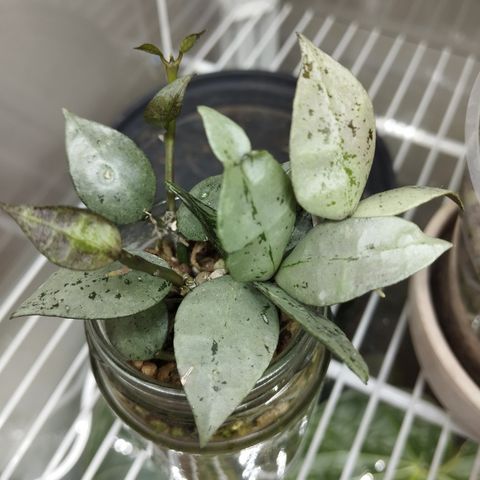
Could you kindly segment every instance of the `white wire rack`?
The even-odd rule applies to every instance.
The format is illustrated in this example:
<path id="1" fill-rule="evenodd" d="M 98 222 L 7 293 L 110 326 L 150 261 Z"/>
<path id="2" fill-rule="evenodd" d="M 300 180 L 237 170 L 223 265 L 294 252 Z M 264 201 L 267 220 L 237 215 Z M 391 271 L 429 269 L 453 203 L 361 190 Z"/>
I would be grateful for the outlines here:
<path id="1" fill-rule="evenodd" d="M 441 185 L 457 190 L 464 171 L 463 125 L 467 96 L 479 67 L 477 59 L 471 55 L 459 54 L 449 48 L 409 39 L 407 35 L 366 27 L 361 23 L 285 3 L 255 2 L 256 8 L 222 8 L 222 3 L 193 4 L 173 15 L 177 5 L 157 0 L 161 39 L 166 51 L 185 33 L 208 27 L 208 31 L 193 55 L 187 59 L 187 69 L 199 72 L 218 70 L 232 65 L 298 72 L 298 60 L 295 31 L 305 32 L 315 43 L 349 68 L 367 88 L 376 109 L 378 130 L 389 145 L 399 183 Z M 112 420 L 104 430 L 92 455 L 85 458 L 85 448 L 92 431 L 92 413 L 98 406 L 99 394 L 88 370 L 87 353 L 80 321 L 31 318 L 7 322 L 9 311 L 51 271 L 43 259 L 39 257 L 13 270 L 15 283 L 0 282 L 0 329 L 0 480 L 41 478 L 51 480 L 59 478 L 94 479 L 109 456 L 116 455 L 126 459 L 113 478 L 140 479 L 150 457 L 149 447 L 130 442 L 119 420 Z M 353 343 L 368 356 L 369 339 L 377 334 L 378 325 L 387 324 L 393 328 L 383 330 L 379 348 L 382 360 L 367 385 L 362 384 L 342 365 L 333 360 L 328 371 L 331 387 L 323 412 L 299 469 L 298 479 L 307 479 L 328 429 L 335 429 L 333 415 L 344 391 L 353 390 L 365 397 L 367 403 L 358 430 L 351 432 L 351 447 L 341 475 L 342 480 L 357 478 L 364 480 L 376 478 L 369 471 L 359 475 L 356 469 L 359 456 L 381 403 L 402 411 L 403 420 L 382 477 L 386 480 L 394 479 L 413 425 L 418 420 L 440 427 L 436 447 L 430 462 L 428 480 L 435 480 L 449 441 L 467 437 L 462 429 L 429 396 L 422 372 L 409 384 L 398 386 L 391 372 L 401 367 L 399 353 L 407 341 L 408 304 L 396 297 L 390 302 L 372 294 L 365 301 L 353 334 Z M 2 256 L 8 253 L 9 244 L 24 245 L 9 222 L 0 222 Z M 480 479 L 480 453 L 480 449 L 469 467 L 468 480 Z M 422 223 L 431 210 L 416 213 L 415 219 Z M 229 33 L 229 44 L 221 43 Z M 387 315 L 385 304 L 393 307 Z"/>

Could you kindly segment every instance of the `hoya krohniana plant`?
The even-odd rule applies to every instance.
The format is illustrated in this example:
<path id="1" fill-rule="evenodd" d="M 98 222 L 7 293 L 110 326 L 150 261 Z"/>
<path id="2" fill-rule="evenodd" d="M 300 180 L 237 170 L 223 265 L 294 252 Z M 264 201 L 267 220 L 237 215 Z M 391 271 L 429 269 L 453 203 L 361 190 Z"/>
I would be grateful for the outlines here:
<path id="1" fill-rule="evenodd" d="M 107 319 L 112 342 L 127 360 L 147 360 L 160 356 L 171 325 L 176 365 L 193 412 L 202 447 L 250 391 L 272 360 L 279 338 L 279 313 L 298 323 L 366 382 L 368 375 L 367 365 L 342 331 L 327 317 L 327 307 L 398 282 L 428 265 L 450 247 L 450 243 L 424 235 L 415 224 L 396 216 L 433 198 L 446 195 L 460 202 L 454 193 L 437 188 L 403 187 L 361 199 L 375 151 L 375 118 L 369 96 L 352 74 L 300 35 L 302 63 L 293 106 L 289 166 L 281 166 L 270 153 L 253 149 L 246 132 L 229 118 L 206 106 L 198 107 L 212 152 L 223 165 L 224 174 L 204 179 L 188 193 L 173 181 L 173 156 L 175 125 L 190 76 L 176 78 L 181 58 L 201 34 L 193 34 L 183 40 L 178 57 L 166 59 L 158 48 L 147 43 L 138 49 L 160 56 L 166 70 L 168 83 L 146 106 L 145 119 L 162 129 L 165 144 L 167 204 L 166 213 L 158 219 L 151 215 L 157 182 L 149 160 L 130 139 L 113 129 L 65 111 L 67 151 L 70 171 L 76 191 L 87 208 L 0 205 L 17 222 L 39 251 L 60 267 L 12 316 L 42 315 L 84 319 Z M 157 243 L 169 243 L 170 256 L 151 248 L 147 251 L 123 245 L 119 225 L 145 221 L 154 223 Z M 213 253 L 214 271 L 201 272 L 194 253 L 207 247 Z M 174 298 L 179 306 L 170 314 L 165 301 Z M 177 213 L 175 196 L 182 201 Z"/>

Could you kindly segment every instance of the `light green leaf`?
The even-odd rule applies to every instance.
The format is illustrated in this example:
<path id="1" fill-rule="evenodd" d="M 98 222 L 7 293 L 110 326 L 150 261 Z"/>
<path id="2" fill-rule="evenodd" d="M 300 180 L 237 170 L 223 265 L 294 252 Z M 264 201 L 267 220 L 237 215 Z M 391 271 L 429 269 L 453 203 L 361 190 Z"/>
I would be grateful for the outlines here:
<path id="1" fill-rule="evenodd" d="M 197 41 L 205 32 L 205 30 L 202 31 L 198 33 L 194 33 L 187 36 L 181 41 L 180 47 L 179 49 L 181 54 L 184 54 L 188 52 L 194 46 Z"/>
<path id="2" fill-rule="evenodd" d="M 180 114 L 184 96 L 186 89 L 193 75 L 189 75 L 178 78 L 161 89 L 147 105 L 144 112 L 144 117 L 147 122 L 153 125 L 161 127 L 166 129 L 169 123 L 177 118 Z"/>
<path id="3" fill-rule="evenodd" d="M 199 106 L 198 111 L 202 119 L 210 146 L 217 159 L 227 166 L 238 164 L 243 156 L 251 151 L 251 144 L 246 134 L 243 129 L 229 118 L 213 109 L 205 106 Z"/>
<path id="4" fill-rule="evenodd" d="M 326 222 L 318 225 L 309 232 L 282 264 L 275 278 L 279 286 L 296 299 L 308 305 L 324 306 L 344 302 L 359 296 L 369 291 L 387 286 L 398 282 L 427 266 L 452 245 L 448 242 L 426 236 L 415 224 L 397 217 L 379 217 L 377 218 L 352 218 L 339 222 Z"/>
<path id="5" fill-rule="evenodd" d="M 10 215 L 18 224 L 37 249 L 53 263 L 68 268 L 78 270 L 94 270 L 102 267 L 117 259 L 121 251 L 121 240 L 120 233 L 116 226 L 100 216 L 86 210 L 72 207 L 37 207 L 25 205 L 14 206 L 0 203 L 0 208 Z"/>
<path id="6" fill-rule="evenodd" d="M 317 339 L 329 350 L 339 358 L 365 383 L 368 381 L 368 368 L 362 357 L 343 332 L 338 326 L 325 316 L 316 313 L 293 298 L 280 288 L 273 283 L 259 282 L 255 282 L 254 285 L 260 291 L 289 317 L 297 321 L 313 336 Z"/>
<path id="7" fill-rule="evenodd" d="M 406 186 L 375 194 L 361 201 L 352 216 L 359 218 L 368 217 L 391 216 L 398 215 L 438 197 L 447 196 L 462 208 L 462 203 L 459 197 L 455 192 L 439 188 L 419 186 Z"/>
<path id="8" fill-rule="evenodd" d="M 149 161 L 142 151 L 137 147 L 133 141 L 121 133 L 107 126 L 78 117 L 64 109 L 66 121 L 66 142 L 70 173 L 72 177 L 78 195 L 88 208 L 95 212 L 100 214 L 117 224 L 126 224 L 140 220 L 144 215 L 144 211 L 150 209 L 153 203 L 156 189 L 156 178 Z"/>
<path id="9" fill-rule="evenodd" d="M 215 432 L 252 389 L 269 364 L 277 345 L 279 332 L 278 315 L 274 305 L 251 286 L 234 281 L 231 277 L 225 276 L 200 285 L 187 295 L 177 311 L 175 322 L 174 347 L 178 370 L 183 380 L 183 385 L 189 402 L 192 408 L 200 439 L 200 445 L 204 447 Z"/>
<path id="10" fill-rule="evenodd" d="M 216 229 L 217 213 L 215 210 L 192 195 L 176 184 L 166 181 L 165 184 L 168 191 L 172 192 L 180 198 L 185 206 L 188 208 L 201 224 L 209 239 L 221 252 L 222 248 L 217 237 Z"/>
<path id="11" fill-rule="evenodd" d="M 280 165 L 267 151 L 254 151 L 245 155 L 239 165 L 226 165 L 224 173 L 218 208 L 217 232 L 224 250 L 228 253 L 227 266 L 232 276 L 239 281 L 266 280 L 272 276 L 279 266 L 294 227 L 296 206 L 290 181 Z"/>
<path id="12" fill-rule="evenodd" d="M 160 49 L 155 45 L 150 43 L 145 43 L 137 47 L 134 49 L 139 50 L 159 57 L 164 60 L 164 56 Z"/>
<path id="13" fill-rule="evenodd" d="M 111 343 L 120 353 L 130 360 L 148 360 L 154 358 L 161 349 L 165 341 L 168 330 L 168 316 L 167 309 L 164 303 L 160 302 L 149 309 L 127 317 L 107 319 L 105 321 L 106 332 Z"/>
<path id="14" fill-rule="evenodd" d="M 187 239 L 195 241 L 206 241 L 208 236 L 201 223 L 183 202 L 178 209 L 177 214 L 178 231 Z M 215 210 L 217 209 L 223 175 L 217 175 L 215 176 L 207 177 L 192 188 L 189 194 Z"/>
<path id="15" fill-rule="evenodd" d="M 290 142 L 290 158 L 293 186 L 297 200 L 306 211 L 324 218 L 338 220 L 346 217 L 353 213 L 364 190 L 373 159 L 375 147 L 375 120 L 371 101 L 362 86 L 350 72 L 316 47 L 303 36 L 299 35 L 300 45 L 302 52 L 302 69 L 298 80 L 294 102 Z"/>
<path id="16" fill-rule="evenodd" d="M 90 272 L 81 272 L 61 269 L 56 272 L 21 305 L 12 316 L 17 317 L 29 315 L 40 315 L 69 318 L 86 319 L 105 319 L 129 316 L 148 309 L 161 301 L 170 292 L 170 283 L 160 278 L 155 277 L 143 272 L 133 271 L 122 273 L 122 264 L 115 262 L 107 267 Z M 161 259 L 153 255 L 143 252 L 146 258 L 163 266 L 169 266 Z"/>

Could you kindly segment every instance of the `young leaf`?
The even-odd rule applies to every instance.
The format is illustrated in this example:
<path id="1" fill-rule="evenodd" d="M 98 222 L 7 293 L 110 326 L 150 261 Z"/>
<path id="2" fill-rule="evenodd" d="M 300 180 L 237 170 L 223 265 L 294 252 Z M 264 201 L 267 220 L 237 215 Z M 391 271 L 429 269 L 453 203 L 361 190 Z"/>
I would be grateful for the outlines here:
<path id="1" fill-rule="evenodd" d="M 375 147 L 375 120 L 372 105 L 367 93 L 353 75 L 329 56 L 318 49 L 303 36 L 299 35 L 300 46 L 302 51 L 302 68 L 298 81 L 294 100 L 290 144 L 290 157 L 293 185 L 298 202 L 306 211 L 324 218 L 336 220 L 343 219 L 354 212 L 364 189 L 373 159 Z"/>
<path id="2" fill-rule="evenodd" d="M 145 43 L 137 47 L 134 49 L 138 50 L 154 55 L 158 56 L 162 59 L 164 59 L 164 55 L 163 54 L 159 48 L 153 44 L 149 43 Z"/>
<path id="3" fill-rule="evenodd" d="M 359 296 L 369 291 L 387 286 L 398 282 L 427 266 L 452 245 L 448 242 L 426 236 L 415 224 L 398 217 L 380 217 L 376 218 L 352 218 L 339 222 L 324 222 L 312 229 L 283 262 L 275 278 L 281 288 L 301 302 L 310 305 L 323 306 L 344 302 Z"/>
<path id="4" fill-rule="evenodd" d="M 195 241 L 206 241 L 208 236 L 201 223 L 191 211 L 182 203 L 178 209 L 177 214 L 177 223 L 179 232 L 187 239 Z M 189 191 L 190 195 L 196 198 L 206 205 L 216 210 L 218 205 L 222 180 L 222 175 L 208 177 L 197 184 Z"/>
<path id="5" fill-rule="evenodd" d="M 170 283 L 162 279 L 142 272 L 132 271 L 121 274 L 122 267 L 121 263 L 116 262 L 104 268 L 90 272 L 79 272 L 63 269 L 57 271 L 20 306 L 11 317 L 17 317 L 29 315 L 40 315 L 69 318 L 84 319 L 105 319 L 129 316 L 148 309 L 162 300 L 170 290 Z M 161 258 L 151 255 L 159 265 L 168 266 Z"/>
<path id="6" fill-rule="evenodd" d="M 289 251 L 295 247 L 305 236 L 313 227 L 313 222 L 311 214 L 301 209 L 297 214 L 295 223 L 294 228 L 285 251 Z"/>
<path id="7" fill-rule="evenodd" d="M 179 115 L 181 111 L 184 95 L 187 87 L 193 75 L 188 75 L 183 77 L 178 78 L 161 89 L 147 105 L 144 113 L 144 117 L 147 123 L 166 129 L 169 123 L 176 119 Z"/>
<path id="8" fill-rule="evenodd" d="M 201 224 L 209 239 L 217 248 L 221 250 L 221 246 L 218 240 L 216 230 L 216 224 L 217 212 L 212 208 L 195 197 L 176 184 L 169 182 L 165 182 L 166 188 L 168 191 L 172 192 L 180 198 L 183 203 L 198 220 Z"/>
<path id="9" fill-rule="evenodd" d="M 25 205 L 14 206 L 0 203 L 0 208 L 10 215 L 18 224 L 37 249 L 53 263 L 70 269 L 81 270 L 94 270 L 107 265 L 117 259 L 121 251 L 121 239 L 119 230 L 112 223 L 98 215 L 83 209 L 71 207 L 37 207 Z"/>
<path id="10" fill-rule="evenodd" d="M 113 346 L 123 355 L 130 360 L 148 360 L 154 358 L 161 349 L 165 341 L 168 330 L 168 318 L 167 309 L 164 303 L 160 302 L 149 309 L 127 317 L 107 319 L 105 321 L 105 326 L 108 337 Z"/>
<path id="11" fill-rule="evenodd" d="M 66 121 L 66 141 L 70 172 L 77 192 L 82 201 L 93 211 L 102 215 L 117 224 L 126 224 L 140 220 L 144 215 L 144 211 L 150 209 L 153 203 L 156 189 L 156 178 L 149 161 L 141 150 L 127 137 L 121 133 L 109 127 L 84 119 L 64 110 Z"/>
<path id="12" fill-rule="evenodd" d="M 309 308 L 303 305 L 273 283 L 259 282 L 254 282 L 255 287 L 261 292 L 288 316 L 297 321 L 313 336 L 320 341 L 323 345 L 340 359 L 365 383 L 368 381 L 368 368 L 360 354 L 352 344 L 341 329 L 334 323 L 326 317 L 314 312 Z"/>
<path id="13" fill-rule="evenodd" d="M 188 52 L 194 46 L 196 42 L 205 32 L 205 30 L 202 31 L 198 33 L 194 33 L 187 36 L 181 41 L 180 47 L 179 49 L 181 54 L 184 54 Z"/>
<path id="14" fill-rule="evenodd" d="M 254 151 L 245 155 L 239 164 L 225 166 L 218 208 L 217 232 L 224 250 L 228 253 L 227 265 L 232 276 L 239 281 L 266 280 L 274 274 L 280 263 L 294 227 L 296 206 L 290 181 L 280 165 L 267 151 Z"/>
<path id="15" fill-rule="evenodd" d="M 229 118 L 213 109 L 205 106 L 199 106 L 198 111 L 202 118 L 209 144 L 216 157 L 220 161 L 226 166 L 231 166 L 239 163 L 242 157 L 251 150 L 251 144 L 246 134 L 243 129 Z"/>
<path id="16" fill-rule="evenodd" d="M 361 201 L 352 216 L 357 218 L 387 216 L 391 216 L 398 215 L 438 197 L 446 196 L 463 208 L 462 203 L 459 197 L 455 192 L 439 188 L 419 186 L 406 186 L 375 194 Z"/>
<path id="17" fill-rule="evenodd" d="M 202 284 L 187 295 L 177 311 L 175 322 L 174 349 L 178 368 L 187 397 L 193 411 L 200 438 L 200 445 L 205 446 L 209 439 L 251 390 L 270 363 L 278 341 L 279 328 L 277 311 L 270 301 L 250 286 L 234 281 L 229 275 Z"/>

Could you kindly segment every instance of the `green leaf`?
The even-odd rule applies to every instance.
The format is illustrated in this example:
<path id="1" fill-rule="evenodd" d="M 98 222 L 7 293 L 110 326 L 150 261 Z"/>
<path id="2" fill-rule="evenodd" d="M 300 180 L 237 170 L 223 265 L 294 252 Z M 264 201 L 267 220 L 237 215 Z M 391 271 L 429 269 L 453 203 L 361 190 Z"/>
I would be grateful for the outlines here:
<path id="1" fill-rule="evenodd" d="M 439 188 L 419 186 L 406 186 L 375 194 L 361 201 L 352 216 L 359 218 L 368 217 L 391 216 L 398 215 L 438 197 L 446 196 L 463 208 L 462 202 L 459 197 L 455 192 Z"/>
<path id="2" fill-rule="evenodd" d="M 202 31 L 198 33 L 194 33 L 187 36 L 181 41 L 180 48 L 180 53 L 183 54 L 187 53 L 195 44 L 198 39 L 205 33 L 205 30 L 202 30 Z"/>
<path id="3" fill-rule="evenodd" d="M 221 246 L 218 240 L 216 230 L 217 212 L 212 208 L 176 184 L 166 181 L 165 184 L 168 191 L 172 192 L 181 199 L 183 203 L 198 220 L 207 234 L 209 240 L 221 251 Z"/>
<path id="4" fill-rule="evenodd" d="M 260 291 L 289 317 L 297 321 L 313 336 L 317 339 L 329 350 L 339 358 L 365 383 L 368 381 L 368 367 L 359 353 L 340 328 L 327 317 L 314 312 L 293 298 L 275 284 L 263 282 L 255 282 L 254 285 Z"/>
<path id="5" fill-rule="evenodd" d="M 206 241 L 208 236 L 201 223 L 191 211 L 182 203 L 177 212 L 177 222 L 179 232 L 187 239 L 195 241 Z M 189 191 L 190 195 L 196 198 L 206 205 L 216 210 L 218 205 L 222 180 L 222 175 L 208 177 L 197 184 Z"/>
<path id="6" fill-rule="evenodd" d="M 354 212 L 364 189 L 373 159 L 375 147 L 375 120 L 371 101 L 362 86 L 350 72 L 316 47 L 303 36 L 299 35 L 303 63 L 295 94 L 290 139 L 290 159 L 293 185 L 298 202 L 306 211 L 324 218 L 337 220 L 345 218 Z"/>
<path id="7" fill-rule="evenodd" d="M 427 266 L 452 245 L 448 242 L 426 236 L 415 224 L 397 217 L 380 217 L 376 218 L 352 218 L 339 222 L 326 222 L 318 225 L 309 232 L 282 264 L 276 276 L 276 281 L 281 288 L 301 302 L 309 305 L 324 306 L 344 302 L 359 296 L 369 291 L 387 286 L 398 282 Z"/>
<path id="8" fill-rule="evenodd" d="M 239 281 L 265 280 L 271 277 L 279 266 L 294 227 L 296 205 L 290 181 L 280 165 L 267 151 L 254 151 L 245 155 L 239 164 L 225 166 L 218 208 L 217 232 L 224 250 L 228 253 L 227 266 L 232 276 Z"/>
<path id="9" fill-rule="evenodd" d="M 149 43 L 145 43 L 137 47 L 134 49 L 138 50 L 157 56 L 159 56 L 163 61 L 165 58 L 163 54 L 159 48 L 153 44 Z"/>
<path id="10" fill-rule="evenodd" d="M 145 210 L 149 210 L 153 204 L 156 187 L 156 180 L 154 172 L 148 159 L 132 140 L 116 130 L 98 123 L 84 119 L 64 110 L 66 121 L 66 141 L 70 172 L 77 192 L 82 201 L 93 211 L 102 215 L 117 224 L 125 224 L 134 222 L 143 218 Z"/>
<path id="11" fill-rule="evenodd" d="M 168 315 L 165 303 L 161 302 L 146 310 L 130 316 L 121 318 L 105 319 L 105 326 L 108 337 L 113 346 L 123 355 L 130 360 L 148 360 L 154 358 L 161 349 L 165 341 L 168 330 Z"/>
<path id="12" fill-rule="evenodd" d="M 25 205 L 14 206 L 0 203 L 0 208 L 10 215 L 18 224 L 37 249 L 53 263 L 68 268 L 78 270 L 94 270 L 102 267 L 117 259 L 121 251 L 121 239 L 119 230 L 112 223 L 98 215 L 83 209 L 71 207 L 37 207 Z"/>
<path id="13" fill-rule="evenodd" d="M 229 275 L 199 285 L 187 295 L 177 311 L 175 322 L 174 346 L 178 370 L 183 380 L 183 385 L 189 402 L 192 408 L 200 438 L 200 445 L 205 446 L 209 439 L 251 390 L 269 364 L 277 345 L 279 332 L 278 315 L 276 309 L 264 296 L 248 285 L 236 282 Z"/>
<path id="14" fill-rule="evenodd" d="M 189 75 L 178 78 L 161 89 L 147 105 L 144 112 L 144 117 L 147 122 L 153 125 L 161 127 L 166 129 L 169 123 L 176 119 L 180 114 L 184 96 L 186 89 L 193 75 Z"/>
<path id="15" fill-rule="evenodd" d="M 132 271 L 121 274 L 122 264 L 115 262 L 107 267 L 91 272 L 79 272 L 63 269 L 57 271 L 20 306 L 12 316 L 17 317 L 29 315 L 40 315 L 69 318 L 84 319 L 106 319 L 129 316 L 148 309 L 161 301 L 170 292 L 170 284 L 164 280 L 142 272 Z M 136 252 L 155 262 L 166 267 L 167 263 L 158 257 L 144 252 Z"/>
<path id="16" fill-rule="evenodd" d="M 217 159 L 226 166 L 231 166 L 239 163 L 242 157 L 251 150 L 251 144 L 246 134 L 243 129 L 229 118 L 213 109 L 205 106 L 199 106 L 198 111 L 202 118 L 209 144 Z"/>

